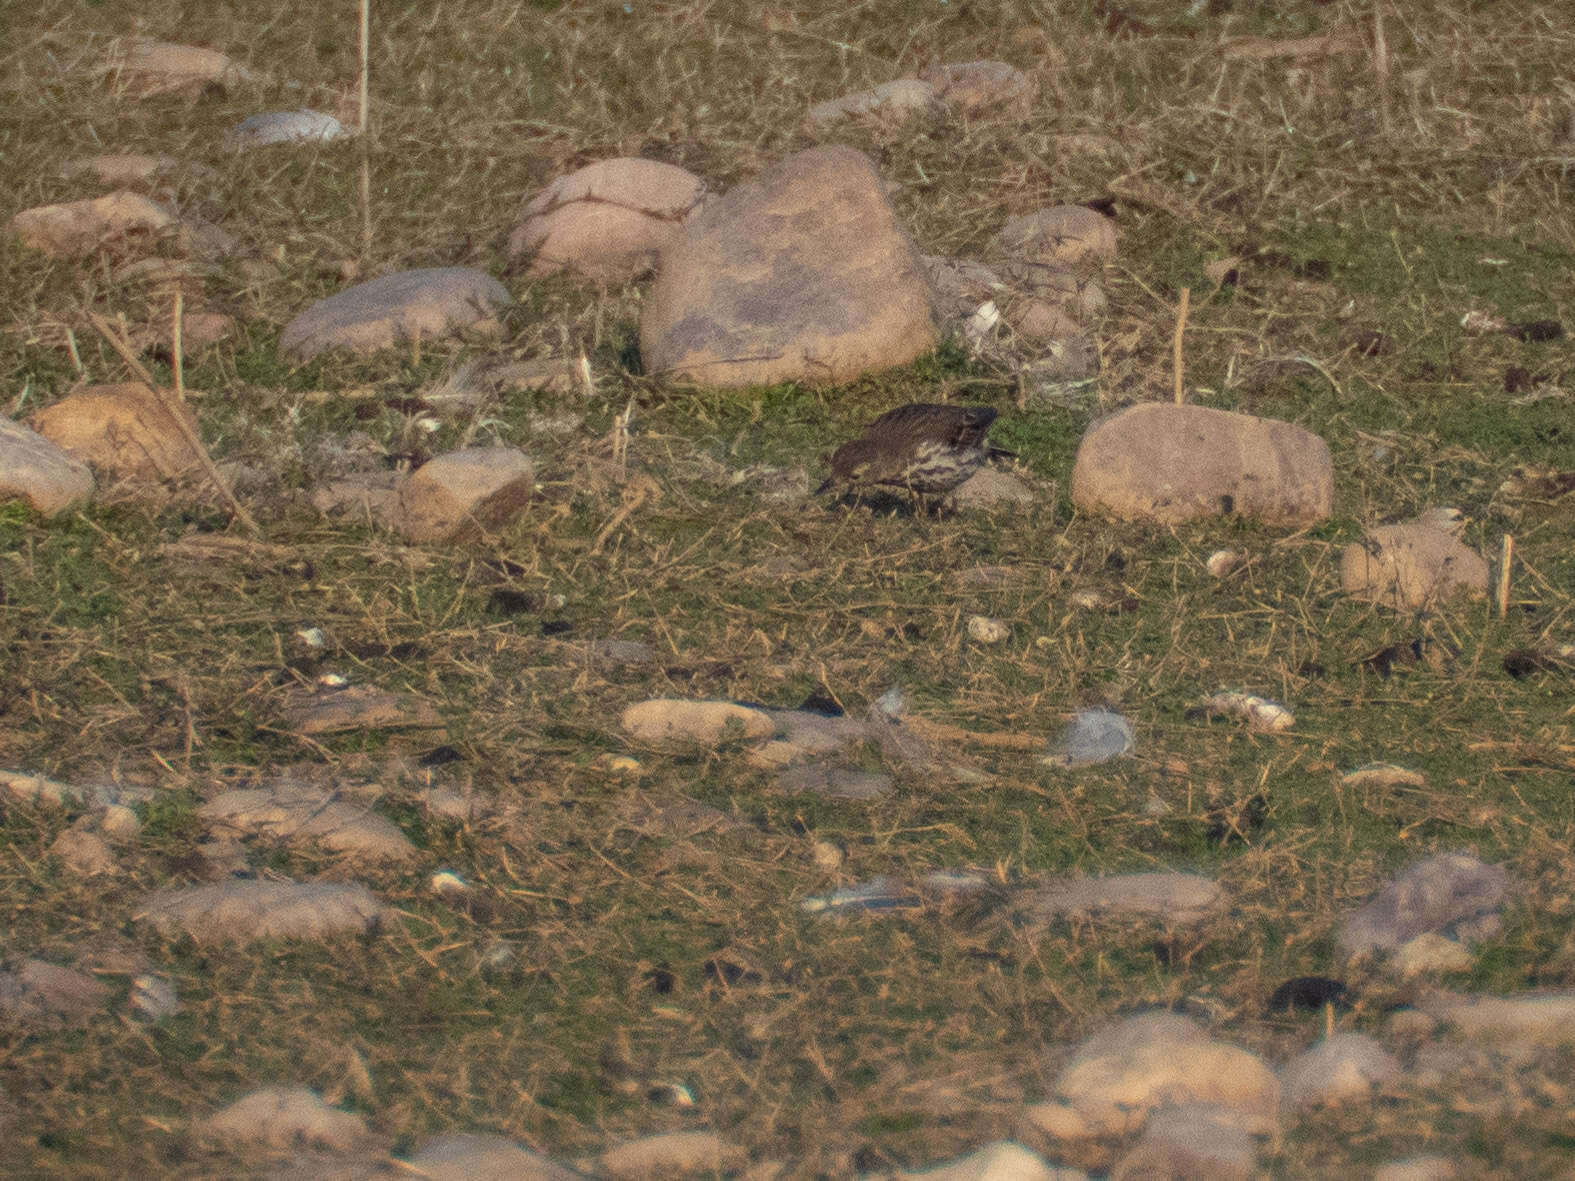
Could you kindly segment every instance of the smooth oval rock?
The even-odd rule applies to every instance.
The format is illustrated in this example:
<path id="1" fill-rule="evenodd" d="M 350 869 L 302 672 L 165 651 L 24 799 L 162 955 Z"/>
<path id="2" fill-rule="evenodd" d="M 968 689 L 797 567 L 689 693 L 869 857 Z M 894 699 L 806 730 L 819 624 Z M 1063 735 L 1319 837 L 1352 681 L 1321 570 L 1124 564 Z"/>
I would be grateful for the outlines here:
<path id="1" fill-rule="evenodd" d="M 131 479 L 177 481 L 196 472 L 202 460 L 185 433 L 197 434 L 197 421 L 184 404 L 164 400 L 140 381 L 113 385 L 87 387 L 37 412 L 31 419 L 36 430 L 80 459 L 113 476 Z"/>
<path id="2" fill-rule="evenodd" d="M 1200 923 L 1221 913 L 1226 898 L 1219 884 L 1201 875 L 1167 871 L 1156 871 L 1076 879 L 1026 894 L 1021 901 L 1029 913 L 1044 918 L 1054 916 L 1078 918 L 1101 916 L 1113 919 L 1155 919 L 1178 924 Z"/>
<path id="3" fill-rule="evenodd" d="M 1217 515 L 1242 515 L 1273 524 L 1304 526 L 1325 519 L 1332 509 L 1333 473 L 1329 447 L 1319 436 L 1288 422 L 1191 405 L 1146 402 L 1115 413 L 1092 423 L 1078 447 L 1072 478 L 1072 498 L 1077 505 L 1122 519 L 1147 519 L 1169 524 Z"/>
<path id="4" fill-rule="evenodd" d="M 200 1123 L 200 1131 L 209 1137 L 233 1142 L 265 1144 L 277 1148 L 311 1147 L 336 1151 L 349 1151 L 362 1146 L 370 1140 L 368 1129 L 360 1116 L 329 1106 L 313 1091 L 304 1087 L 265 1087 L 253 1091 Z"/>
<path id="5" fill-rule="evenodd" d="M 322 940 L 365 934 L 376 929 L 390 912 L 366 887 L 349 883 L 274 881 L 233 879 L 192 887 L 179 887 L 159 892 L 148 899 L 134 918 L 147 923 L 168 939 L 185 933 L 201 944 L 273 938 L 296 938 Z"/>
<path id="6" fill-rule="evenodd" d="M 8 418 L 0 416 L 0 499 L 23 498 L 43 516 L 53 516 L 90 499 L 95 489 L 94 477 L 88 466 L 42 435 Z"/>
<path id="7" fill-rule="evenodd" d="M 914 117 L 934 108 L 937 104 L 937 91 L 932 83 L 915 78 L 900 78 L 876 86 L 870 89 L 850 93 L 813 105 L 807 115 L 808 123 L 824 126 L 852 118 L 871 117 L 899 120 Z"/>
<path id="8" fill-rule="evenodd" d="M 1086 1174 L 1079 1170 L 1052 1166 L 1036 1153 L 1013 1141 L 996 1141 L 958 1159 L 925 1168 L 891 1174 L 903 1181 L 1086 1181 Z"/>
<path id="9" fill-rule="evenodd" d="M 1374 1089 L 1394 1083 L 1402 1073 L 1399 1061 L 1373 1039 L 1360 1033 L 1342 1032 L 1334 1034 L 1291 1060 L 1280 1072 L 1286 1102 L 1294 1107 L 1330 1105 L 1370 1096 Z"/>
<path id="10" fill-rule="evenodd" d="M 439 542 L 461 540 L 503 527 L 522 511 L 534 494 L 534 466 L 524 453 L 509 447 L 473 447 L 439 455 L 415 470 L 399 485 L 396 525 L 409 539 L 419 542 Z"/>
<path id="11" fill-rule="evenodd" d="M 1343 589 L 1352 596 L 1396 609 L 1409 610 L 1448 600 L 1458 594 L 1481 595 L 1487 592 L 1491 578 L 1488 563 L 1449 531 L 1421 522 L 1372 527 L 1362 541 L 1347 546 L 1342 553 L 1340 574 Z"/>
<path id="12" fill-rule="evenodd" d="M 262 81 L 263 77 L 219 51 L 207 48 L 138 37 L 114 40 L 110 43 L 100 72 L 128 78 L 142 94 L 211 84 L 226 86 Z"/>
<path id="13" fill-rule="evenodd" d="M 566 269 L 600 280 L 617 281 L 631 279 L 655 267 L 664 251 L 681 236 L 683 221 L 704 204 L 709 194 L 704 181 L 678 166 L 641 158 L 623 157 L 593 163 L 555 181 L 520 206 L 507 248 L 511 257 L 530 257 L 529 276 L 540 276 Z"/>
<path id="14" fill-rule="evenodd" d="M 265 112 L 248 117 L 229 132 L 226 139 L 229 146 L 236 149 L 261 147 L 284 143 L 321 143 L 343 138 L 348 134 L 342 123 L 334 116 L 307 109 L 285 112 Z"/>
<path id="15" fill-rule="evenodd" d="M 743 737 L 754 740 L 772 737 L 777 725 L 764 711 L 725 701 L 694 701 L 678 699 L 653 699 L 629 706 L 623 713 L 621 724 L 633 737 L 643 741 L 686 739 L 711 744 L 721 740 L 733 726 L 739 727 Z"/>
<path id="16" fill-rule="evenodd" d="M 1162 1011 L 1132 1016 L 1091 1036 L 1074 1052 L 1057 1080 L 1056 1091 L 1095 1134 L 1122 1134 L 1141 1125 L 1153 1109 L 1197 1101 L 1226 1108 L 1239 1115 L 1247 1129 L 1255 1133 L 1276 1130 L 1282 1091 L 1280 1081 L 1266 1063 L 1246 1049 L 1211 1039 L 1203 1029 L 1186 1018 Z"/>
<path id="17" fill-rule="evenodd" d="M 355 353 L 372 352 L 414 339 L 439 339 L 468 331 L 491 333 L 499 328 L 494 313 L 512 301 L 506 289 L 487 274 L 469 267 L 410 269 L 358 284 L 309 306 L 286 326 L 280 338 L 280 352 L 297 361 L 306 361 L 326 351 L 337 349 Z"/>
<path id="18" fill-rule="evenodd" d="M 935 345 L 931 290 L 921 259 L 886 198 L 880 176 L 867 157 L 848 147 L 826 146 L 797 154 L 712 202 L 685 224 L 683 235 L 665 254 L 661 272 L 648 297 L 641 322 L 641 351 L 647 372 L 710 386 L 734 387 L 792 380 L 834 383 L 910 361 Z"/>

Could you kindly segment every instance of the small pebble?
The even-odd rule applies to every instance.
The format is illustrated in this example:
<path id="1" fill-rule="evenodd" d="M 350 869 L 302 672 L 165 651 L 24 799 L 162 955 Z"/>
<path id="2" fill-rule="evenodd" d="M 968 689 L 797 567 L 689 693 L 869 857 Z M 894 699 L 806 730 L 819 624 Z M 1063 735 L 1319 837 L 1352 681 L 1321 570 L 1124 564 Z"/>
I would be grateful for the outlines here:
<path id="1" fill-rule="evenodd" d="M 1003 641 L 1009 634 L 1009 627 L 1002 620 L 976 615 L 969 618 L 967 625 L 967 630 L 970 637 L 981 644 L 994 644 Z"/>

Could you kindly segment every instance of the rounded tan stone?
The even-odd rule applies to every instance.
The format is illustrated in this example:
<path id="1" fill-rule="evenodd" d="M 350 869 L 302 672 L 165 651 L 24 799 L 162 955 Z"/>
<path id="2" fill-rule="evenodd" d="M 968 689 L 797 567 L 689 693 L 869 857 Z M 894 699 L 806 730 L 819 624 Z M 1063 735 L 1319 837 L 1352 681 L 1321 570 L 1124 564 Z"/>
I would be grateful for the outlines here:
<path id="1" fill-rule="evenodd" d="M 1370 528 L 1365 538 L 1344 548 L 1341 561 L 1341 586 L 1353 596 L 1398 609 L 1412 609 L 1448 599 L 1460 594 L 1479 595 L 1488 591 L 1491 573 L 1486 561 L 1447 530 L 1422 521 Z"/>
<path id="2" fill-rule="evenodd" d="M 1319 436 L 1288 422 L 1191 405 L 1146 402 L 1097 420 L 1085 434 L 1077 452 L 1072 479 L 1072 498 L 1078 506 L 1124 519 L 1149 519 L 1169 524 L 1216 515 L 1238 514 L 1274 524 L 1308 525 L 1328 517 L 1333 505 L 1333 470 L 1328 446 Z"/>
<path id="3" fill-rule="evenodd" d="M 196 473 L 202 460 L 184 432 L 197 433 L 197 421 L 183 404 L 173 408 L 141 382 L 89 387 L 68 396 L 33 415 L 33 426 L 42 434 L 78 458 L 115 477 L 127 479 L 175 481 Z"/>
<path id="4" fill-rule="evenodd" d="M 592 278 L 614 281 L 632 278 L 656 266 L 662 253 L 679 237 L 683 220 L 704 204 L 709 192 L 703 181 L 680 167 L 652 160 L 625 157 L 596 162 L 555 181 L 521 205 L 509 242 L 510 256 L 531 258 L 528 274 L 538 276 L 568 269 Z"/>
<path id="5" fill-rule="evenodd" d="M 438 456 L 411 473 L 399 487 L 396 515 L 397 527 L 414 542 L 435 542 L 462 540 L 503 526 L 523 509 L 534 493 L 534 468 L 529 458 L 515 448 L 477 446 Z"/>
<path id="6" fill-rule="evenodd" d="M 776 722 L 763 711 L 725 701 L 693 701 L 677 699 L 652 699 L 629 706 L 622 716 L 622 727 L 634 737 L 644 741 L 685 739 L 712 744 L 722 739 L 733 725 L 739 727 L 744 737 L 751 739 L 770 738 L 776 731 Z"/>

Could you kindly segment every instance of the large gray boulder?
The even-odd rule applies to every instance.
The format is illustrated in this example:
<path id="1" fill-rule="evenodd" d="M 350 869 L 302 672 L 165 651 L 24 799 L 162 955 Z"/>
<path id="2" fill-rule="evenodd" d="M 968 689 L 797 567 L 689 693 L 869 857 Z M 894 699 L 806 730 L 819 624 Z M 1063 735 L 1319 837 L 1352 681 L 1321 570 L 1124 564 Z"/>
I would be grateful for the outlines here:
<path id="1" fill-rule="evenodd" d="M 851 148 L 829 145 L 797 154 L 710 204 L 686 223 L 683 236 L 667 250 L 641 322 L 641 352 L 647 372 L 714 386 L 732 387 L 792 380 L 835 383 L 912 360 L 933 346 L 932 292 L 922 260 L 885 197 L 882 180 L 869 159 Z"/>

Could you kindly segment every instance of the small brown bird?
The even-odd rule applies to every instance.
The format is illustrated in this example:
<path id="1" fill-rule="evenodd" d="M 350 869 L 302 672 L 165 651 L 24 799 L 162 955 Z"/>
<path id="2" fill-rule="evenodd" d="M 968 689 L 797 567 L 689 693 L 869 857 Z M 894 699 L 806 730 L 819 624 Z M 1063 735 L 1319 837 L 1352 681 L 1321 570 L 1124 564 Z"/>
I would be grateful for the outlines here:
<path id="1" fill-rule="evenodd" d="M 993 407 L 916 403 L 895 408 L 874 420 L 860 437 L 840 446 L 829 459 L 831 474 L 817 490 L 817 495 L 831 488 L 847 489 L 870 485 L 885 485 L 928 496 L 942 496 L 955 490 L 991 458 L 1014 454 L 989 444 L 985 437 L 998 412 Z"/>

